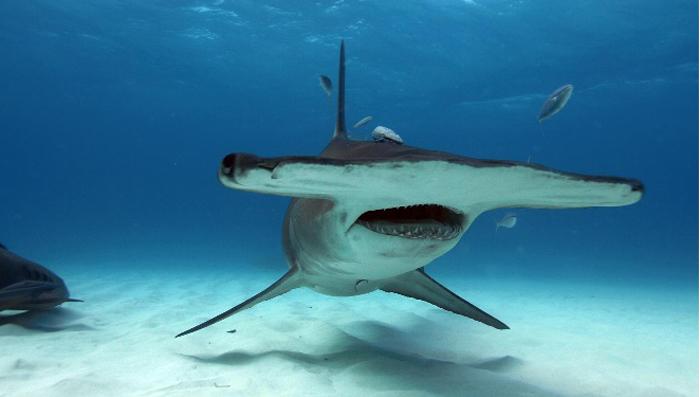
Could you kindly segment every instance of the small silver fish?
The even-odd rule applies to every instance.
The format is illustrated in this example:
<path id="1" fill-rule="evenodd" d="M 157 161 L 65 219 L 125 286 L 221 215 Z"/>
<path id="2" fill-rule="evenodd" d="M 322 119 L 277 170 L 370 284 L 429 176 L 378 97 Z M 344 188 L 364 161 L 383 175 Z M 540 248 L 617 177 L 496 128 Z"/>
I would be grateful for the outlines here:
<path id="1" fill-rule="evenodd" d="M 542 108 L 538 117 L 538 122 L 542 122 L 562 110 L 569 100 L 573 91 L 573 85 L 567 84 L 554 91 L 547 99 L 544 103 Z"/>
<path id="2" fill-rule="evenodd" d="M 510 229 L 514 227 L 517 223 L 517 217 L 513 214 L 506 214 L 501 220 L 496 223 L 496 228 L 498 229 L 502 227 L 505 228 Z"/>
<path id="3" fill-rule="evenodd" d="M 333 87 L 331 79 L 329 77 L 324 75 L 320 75 L 319 78 L 320 85 L 329 98 L 331 96 Z"/>
<path id="4" fill-rule="evenodd" d="M 377 126 L 372 132 L 372 136 L 375 141 L 388 141 L 393 142 L 399 144 L 403 144 L 402 138 L 396 133 L 392 130 L 386 127 L 381 126 Z"/>
<path id="5" fill-rule="evenodd" d="M 353 128 L 358 128 L 363 126 L 372 120 L 373 120 L 373 117 L 371 116 L 367 116 L 357 121 L 353 126 Z"/>

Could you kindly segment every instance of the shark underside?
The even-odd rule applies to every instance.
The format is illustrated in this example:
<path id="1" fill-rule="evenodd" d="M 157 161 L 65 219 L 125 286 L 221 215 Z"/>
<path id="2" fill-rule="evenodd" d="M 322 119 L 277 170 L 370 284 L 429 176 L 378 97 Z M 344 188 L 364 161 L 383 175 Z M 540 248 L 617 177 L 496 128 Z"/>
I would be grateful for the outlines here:
<path id="1" fill-rule="evenodd" d="M 344 47 L 341 43 L 336 129 L 331 142 L 319 156 L 295 156 L 263 158 L 251 154 L 235 153 L 224 157 L 219 170 L 219 180 L 232 189 L 293 197 L 283 225 L 283 242 L 290 269 L 286 274 L 265 290 L 223 313 L 178 335 L 182 336 L 213 324 L 243 310 L 299 287 L 308 287 L 326 295 L 347 296 L 381 290 L 415 298 L 499 329 L 508 328 L 505 324 L 457 295 L 430 277 L 424 267 L 454 247 L 480 213 L 497 208 L 549 208 L 553 209 L 621 206 L 636 203 L 642 196 L 644 188 L 638 180 L 614 177 L 592 176 L 562 172 L 539 165 L 511 161 L 483 160 L 403 145 L 388 141 L 356 141 L 348 138 L 344 118 L 345 85 Z"/>

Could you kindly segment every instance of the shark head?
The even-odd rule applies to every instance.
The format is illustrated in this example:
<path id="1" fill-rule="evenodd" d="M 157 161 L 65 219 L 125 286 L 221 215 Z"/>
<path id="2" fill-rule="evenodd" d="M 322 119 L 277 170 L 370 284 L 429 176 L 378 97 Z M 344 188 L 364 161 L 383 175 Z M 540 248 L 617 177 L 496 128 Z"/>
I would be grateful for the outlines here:
<path id="1" fill-rule="evenodd" d="M 302 203 L 296 205 L 304 208 L 304 200 L 323 200 L 329 205 L 317 206 L 290 220 L 303 219 L 304 226 L 296 225 L 298 231 L 305 227 L 319 239 L 332 240 L 336 250 L 354 256 L 355 261 L 374 264 L 368 277 L 382 278 L 424 266 L 454 247 L 478 216 L 486 211 L 499 208 L 578 208 L 598 206 L 620 206 L 634 203 L 642 197 L 643 187 L 639 181 L 624 178 L 592 176 L 561 172 L 542 166 L 511 161 L 481 160 L 387 142 L 356 141 L 336 136 L 320 156 L 308 157 L 299 156 L 263 158 L 248 154 L 236 153 L 224 158 L 219 171 L 219 179 L 225 186 L 236 189 L 294 197 Z M 328 245 L 323 245 L 320 251 L 329 252 Z"/>
<path id="2" fill-rule="evenodd" d="M 60 277 L 45 267 L 21 257 L 0 246 L 0 310 L 47 310 L 65 302 L 77 300 L 69 298 L 69 293 L 65 283 Z"/>

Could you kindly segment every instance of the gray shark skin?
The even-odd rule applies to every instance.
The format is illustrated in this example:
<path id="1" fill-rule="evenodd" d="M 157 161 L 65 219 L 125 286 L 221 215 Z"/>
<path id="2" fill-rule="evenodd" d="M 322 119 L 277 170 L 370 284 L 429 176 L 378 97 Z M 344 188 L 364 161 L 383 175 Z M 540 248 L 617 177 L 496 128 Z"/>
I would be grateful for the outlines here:
<path id="1" fill-rule="evenodd" d="M 0 244 L 0 311 L 7 310 L 47 310 L 66 302 L 79 302 L 79 300 L 71 299 L 67 288 L 63 280 L 50 270 L 38 264 L 21 257 L 11 252 Z"/>
<path id="2" fill-rule="evenodd" d="M 590 176 L 561 172 L 538 165 L 509 161 L 481 160 L 382 141 L 357 141 L 349 139 L 345 127 L 344 103 L 345 85 L 344 46 L 341 42 L 336 128 L 331 141 L 319 156 L 297 156 L 264 158 L 242 153 L 230 154 L 223 159 L 218 176 L 224 185 L 233 189 L 293 197 L 283 223 L 283 243 L 290 270 L 267 289 L 213 318 L 181 333 L 177 337 L 205 328 L 234 314 L 299 287 L 307 287 L 325 295 L 350 296 L 381 290 L 421 300 L 499 329 L 508 329 L 507 325 L 458 296 L 427 275 L 424 267 L 454 247 L 480 214 L 491 209 L 510 207 L 535 208 L 570 208 L 623 206 L 635 203 L 643 196 L 643 186 L 639 181 L 614 177 Z"/>

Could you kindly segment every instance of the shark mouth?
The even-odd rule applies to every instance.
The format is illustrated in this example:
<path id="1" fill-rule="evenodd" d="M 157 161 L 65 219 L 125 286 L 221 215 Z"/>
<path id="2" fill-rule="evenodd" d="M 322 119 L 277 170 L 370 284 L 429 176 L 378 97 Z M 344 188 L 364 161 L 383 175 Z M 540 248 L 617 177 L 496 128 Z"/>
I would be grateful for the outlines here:
<path id="1" fill-rule="evenodd" d="M 387 235 L 413 239 L 448 240 L 458 237 L 461 231 L 464 220 L 464 216 L 446 207 L 435 204 L 421 204 L 374 210 L 364 213 L 354 222 L 374 232 Z"/>

